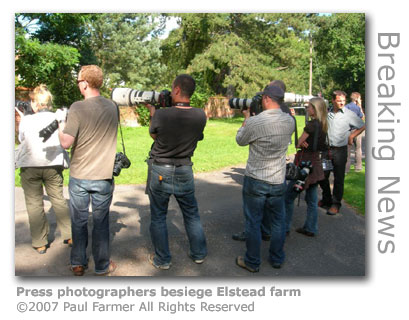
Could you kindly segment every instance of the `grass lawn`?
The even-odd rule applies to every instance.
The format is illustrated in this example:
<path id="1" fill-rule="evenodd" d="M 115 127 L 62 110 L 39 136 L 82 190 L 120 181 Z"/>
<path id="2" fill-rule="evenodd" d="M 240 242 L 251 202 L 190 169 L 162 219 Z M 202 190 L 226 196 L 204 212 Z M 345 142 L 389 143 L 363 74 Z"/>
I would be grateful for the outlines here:
<path id="1" fill-rule="evenodd" d="M 365 160 L 363 160 L 363 170 L 360 172 L 354 172 L 353 168 L 345 177 L 344 190 L 344 200 L 361 214 L 364 215 L 365 213 Z"/>
<path id="2" fill-rule="evenodd" d="M 192 159 L 194 172 L 205 172 L 217 170 L 229 166 L 243 164 L 247 161 L 248 153 L 248 147 L 241 147 L 236 144 L 235 138 L 238 128 L 242 125 L 243 117 L 236 117 L 231 119 L 212 119 L 207 122 L 204 133 L 204 140 L 200 141 Z M 134 128 L 124 127 L 122 129 L 126 151 L 126 153 L 132 164 L 129 169 L 122 169 L 120 176 L 115 178 L 115 184 L 141 184 L 146 182 L 147 172 L 147 166 L 145 161 L 147 157 L 153 141 L 149 135 L 147 127 L 142 127 Z M 351 172 L 346 176 L 345 194 L 344 199 L 350 204 L 355 207 L 363 214 L 365 210 L 365 169 L 360 173 Z M 300 136 L 304 128 L 305 120 L 305 116 L 297 116 L 298 135 Z M 15 185 L 20 186 L 19 170 L 15 170 Z M 69 170 L 64 171 L 64 184 L 68 185 Z M 122 147 L 120 135 L 118 133 L 118 143 L 117 150 L 122 152 Z M 295 153 L 294 143 L 289 146 L 288 153 L 291 154 Z"/>
<path id="3" fill-rule="evenodd" d="M 199 142 L 192 159 L 194 172 L 206 172 L 216 170 L 224 167 L 246 163 L 248 155 L 248 147 L 242 147 L 238 146 L 235 140 L 236 133 L 243 121 L 243 117 L 237 117 L 230 119 L 210 119 L 207 123 L 204 133 L 204 140 Z M 140 184 L 146 182 L 147 172 L 147 166 L 145 161 L 147 157 L 153 141 L 148 132 L 148 127 L 138 127 L 136 128 L 124 127 L 122 129 L 126 153 L 132 164 L 129 169 L 122 169 L 120 176 L 115 178 L 115 184 Z M 15 185 L 20 186 L 19 170 L 15 170 Z M 64 172 L 64 177 L 65 185 L 68 185 L 69 169 Z M 298 122 L 301 131 L 304 125 L 304 117 L 301 116 Z M 119 132 L 117 150 L 122 152 L 122 146 Z M 295 153 L 293 144 L 289 149 L 289 153 Z"/>

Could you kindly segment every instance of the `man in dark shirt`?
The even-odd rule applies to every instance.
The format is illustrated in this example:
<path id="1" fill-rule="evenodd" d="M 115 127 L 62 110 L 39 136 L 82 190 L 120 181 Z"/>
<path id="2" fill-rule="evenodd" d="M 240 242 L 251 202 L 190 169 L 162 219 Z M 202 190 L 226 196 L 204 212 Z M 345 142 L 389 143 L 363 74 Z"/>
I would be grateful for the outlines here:
<path id="1" fill-rule="evenodd" d="M 150 134 L 154 141 L 150 154 L 153 162 L 151 166 L 148 184 L 148 193 L 150 201 L 151 218 L 150 233 L 155 252 L 149 256 L 150 264 L 159 269 L 169 269 L 171 265 L 171 256 L 169 248 L 166 220 L 169 199 L 172 194 L 175 196 L 183 215 L 184 222 L 190 245 L 189 257 L 197 264 L 202 264 L 207 254 L 207 249 L 205 236 L 200 219 L 195 193 L 191 158 L 197 146 L 197 142 L 203 139 L 203 131 L 206 124 L 206 116 L 203 110 L 190 107 L 190 99 L 195 89 L 195 81 L 190 75 L 182 74 L 175 79 L 172 86 L 172 107 L 157 110 L 152 106 L 148 105 L 151 115 Z"/>

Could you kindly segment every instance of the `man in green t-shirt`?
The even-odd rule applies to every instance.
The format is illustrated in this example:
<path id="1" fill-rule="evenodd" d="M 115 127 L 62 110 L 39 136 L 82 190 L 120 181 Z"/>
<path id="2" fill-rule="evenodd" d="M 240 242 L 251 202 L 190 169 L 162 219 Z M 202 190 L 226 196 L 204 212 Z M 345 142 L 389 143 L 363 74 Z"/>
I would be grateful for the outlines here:
<path id="1" fill-rule="evenodd" d="M 77 83 L 84 100 L 73 103 L 69 110 L 67 118 L 59 120 L 59 135 L 61 146 L 66 149 L 71 148 L 71 165 L 69 186 L 73 244 L 71 255 L 71 269 L 76 276 L 82 276 L 87 268 L 88 260 L 86 252 L 88 240 L 88 223 L 89 205 L 91 200 L 93 211 L 92 252 L 95 264 L 95 274 L 100 275 L 107 275 L 116 269 L 115 263 L 110 260 L 109 221 L 108 215 L 114 189 L 113 172 L 115 158 L 118 121 L 118 109 L 114 103 L 100 95 L 100 88 L 103 82 L 103 74 L 101 69 L 96 65 L 82 66 L 79 73 Z"/>

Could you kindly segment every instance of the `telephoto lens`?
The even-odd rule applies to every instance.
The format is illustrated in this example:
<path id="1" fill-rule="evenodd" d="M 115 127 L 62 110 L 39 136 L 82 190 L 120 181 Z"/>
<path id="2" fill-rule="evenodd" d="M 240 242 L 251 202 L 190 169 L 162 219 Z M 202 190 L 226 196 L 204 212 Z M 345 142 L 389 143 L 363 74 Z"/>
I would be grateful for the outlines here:
<path id="1" fill-rule="evenodd" d="M 149 104 L 153 105 L 158 108 L 163 107 L 171 107 L 171 93 L 167 90 L 162 90 L 161 92 L 151 91 L 140 91 L 129 88 L 114 88 L 111 94 L 111 98 L 114 102 L 120 106 L 125 106 L 129 107 L 136 106 L 140 104 Z"/>
<path id="2" fill-rule="evenodd" d="M 59 121 L 55 120 L 46 127 L 39 131 L 39 137 L 43 138 L 43 141 L 41 142 L 46 142 L 51 136 L 58 128 L 58 122 Z"/>

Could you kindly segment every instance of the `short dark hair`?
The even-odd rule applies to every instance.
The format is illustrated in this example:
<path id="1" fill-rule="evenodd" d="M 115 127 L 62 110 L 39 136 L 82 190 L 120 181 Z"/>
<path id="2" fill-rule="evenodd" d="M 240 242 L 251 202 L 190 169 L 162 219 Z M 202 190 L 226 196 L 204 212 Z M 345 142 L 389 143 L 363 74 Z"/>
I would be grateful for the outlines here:
<path id="1" fill-rule="evenodd" d="M 362 95 L 358 92 L 352 92 L 350 96 L 351 101 L 356 102 L 361 96 Z"/>
<path id="2" fill-rule="evenodd" d="M 181 94 L 186 97 L 190 98 L 193 94 L 195 90 L 195 80 L 190 75 L 186 74 L 182 74 L 177 76 L 173 83 L 173 86 L 178 87 L 181 89 Z"/>
<path id="3" fill-rule="evenodd" d="M 342 96 L 346 97 L 348 95 L 343 91 L 339 90 L 335 90 L 332 94 L 332 99 L 335 100 L 336 98 L 336 96 Z"/>

